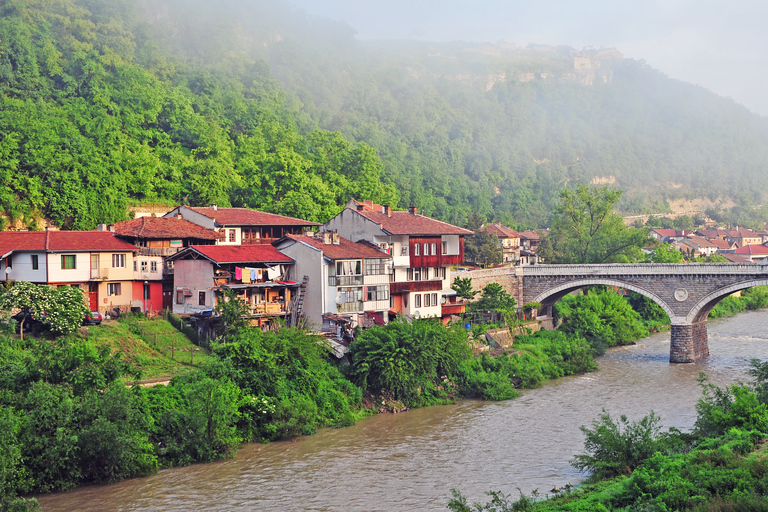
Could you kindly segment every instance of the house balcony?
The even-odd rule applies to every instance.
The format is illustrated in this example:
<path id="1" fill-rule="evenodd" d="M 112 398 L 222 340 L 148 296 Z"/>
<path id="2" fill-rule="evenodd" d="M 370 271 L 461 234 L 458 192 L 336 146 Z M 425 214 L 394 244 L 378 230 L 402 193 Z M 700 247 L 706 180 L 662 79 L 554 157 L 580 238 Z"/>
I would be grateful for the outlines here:
<path id="1" fill-rule="evenodd" d="M 338 305 L 338 313 L 358 313 L 363 312 L 363 302 L 359 301 L 351 302 L 343 303 Z"/>
<path id="2" fill-rule="evenodd" d="M 363 283 L 363 275 L 357 275 L 355 276 L 329 276 L 329 286 L 361 286 Z"/>
<path id="3" fill-rule="evenodd" d="M 138 247 L 138 254 L 141 256 L 169 256 L 174 254 L 184 248 L 182 247 Z"/>
<path id="4" fill-rule="evenodd" d="M 465 312 L 466 305 L 465 301 L 460 303 L 446 303 L 441 306 L 441 315 L 444 316 L 455 315 L 459 315 Z"/>
<path id="5" fill-rule="evenodd" d="M 288 309 L 284 303 L 262 303 L 250 308 L 251 316 L 281 316 L 285 315 L 289 313 Z"/>
<path id="6" fill-rule="evenodd" d="M 109 279 L 109 268 L 90 268 L 90 280 L 104 280 Z"/>
<path id="7" fill-rule="evenodd" d="M 390 283 L 390 294 L 396 294 L 411 292 L 442 291 L 443 287 L 443 280 L 430 280 L 428 281 L 411 281 Z"/>

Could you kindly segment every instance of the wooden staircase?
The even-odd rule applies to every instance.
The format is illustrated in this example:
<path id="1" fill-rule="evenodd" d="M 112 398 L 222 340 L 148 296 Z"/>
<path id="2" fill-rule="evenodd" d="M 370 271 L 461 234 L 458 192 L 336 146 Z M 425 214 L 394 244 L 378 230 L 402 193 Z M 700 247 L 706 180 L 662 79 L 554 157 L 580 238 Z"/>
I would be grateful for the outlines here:
<path id="1" fill-rule="evenodd" d="M 305 275 L 292 302 L 293 302 L 290 313 L 288 327 L 297 327 L 302 317 L 304 299 L 309 278 L 309 276 Z"/>

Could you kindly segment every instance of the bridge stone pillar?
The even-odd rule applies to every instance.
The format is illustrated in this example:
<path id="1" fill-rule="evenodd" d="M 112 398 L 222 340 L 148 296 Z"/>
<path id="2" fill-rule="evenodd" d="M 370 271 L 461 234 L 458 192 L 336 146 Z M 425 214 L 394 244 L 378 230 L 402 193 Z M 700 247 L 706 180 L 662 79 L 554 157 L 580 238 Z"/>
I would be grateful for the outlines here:
<path id="1" fill-rule="evenodd" d="M 696 322 L 673 322 L 671 326 L 670 363 L 690 363 L 709 355 L 707 327 L 706 320 Z"/>

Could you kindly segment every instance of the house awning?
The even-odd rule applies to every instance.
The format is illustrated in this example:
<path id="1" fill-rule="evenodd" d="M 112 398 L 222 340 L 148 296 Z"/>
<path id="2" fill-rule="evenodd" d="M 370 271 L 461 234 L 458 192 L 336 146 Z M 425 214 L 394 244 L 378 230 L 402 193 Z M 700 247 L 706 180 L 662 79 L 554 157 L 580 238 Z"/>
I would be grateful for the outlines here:
<path id="1" fill-rule="evenodd" d="M 387 325 L 386 324 L 383 317 L 380 313 L 379 313 L 372 311 L 366 311 L 365 314 L 369 315 L 376 325 L 381 326 Z"/>

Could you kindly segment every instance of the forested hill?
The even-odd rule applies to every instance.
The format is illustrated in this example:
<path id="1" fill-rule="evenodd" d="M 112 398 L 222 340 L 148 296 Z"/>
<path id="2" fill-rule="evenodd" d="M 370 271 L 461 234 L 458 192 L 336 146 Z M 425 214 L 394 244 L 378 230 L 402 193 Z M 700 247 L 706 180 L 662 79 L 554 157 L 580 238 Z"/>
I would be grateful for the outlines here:
<path id="1" fill-rule="evenodd" d="M 687 195 L 733 200 L 744 206 L 760 204 L 768 181 L 768 121 L 701 88 L 670 79 L 640 62 L 624 59 L 616 50 L 590 51 L 534 46 L 358 42 L 350 26 L 322 19 L 312 19 L 274 0 L 4 0 L 0 6 L 0 207 L 10 219 L 31 222 L 44 215 L 63 227 L 84 228 L 125 218 L 128 204 L 147 202 L 246 206 L 322 221 L 336 213 L 350 196 L 403 206 L 417 203 L 425 213 L 462 225 L 471 210 L 515 226 L 547 226 L 552 206 L 562 186 L 580 183 L 609 183 L 626 190 L 622 208 L 628 212 L 664 211 L 666 200 Z"/>

